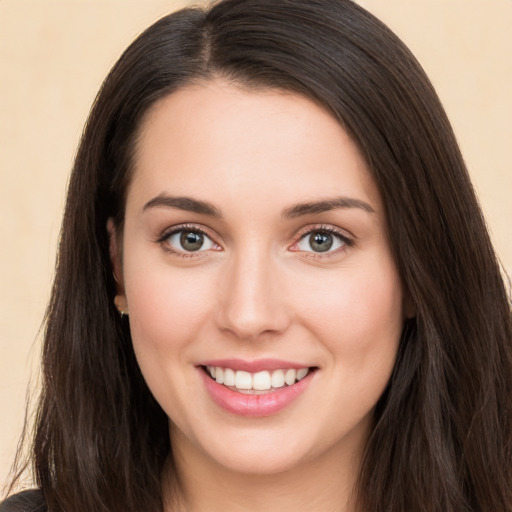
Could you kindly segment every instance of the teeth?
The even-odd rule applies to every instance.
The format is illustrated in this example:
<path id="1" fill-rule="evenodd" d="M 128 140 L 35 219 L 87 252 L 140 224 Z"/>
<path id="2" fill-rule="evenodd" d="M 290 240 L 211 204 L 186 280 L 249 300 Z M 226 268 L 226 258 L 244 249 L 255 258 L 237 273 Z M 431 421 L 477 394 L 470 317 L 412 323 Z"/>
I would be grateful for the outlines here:
<path id="1" fill-rule="evenodd" d="M 284 371 L 282 370 L 276 370 L 276 371 L 272 373 L 272 387 L 275 388 L 282 388 L 284 385 Z"/>
<path id="2" fill-rule="evenodd" d="M 297 376 L 296 374 L 297 381 L 299 381 L 303 379 L 308 373 L 309 369 L 307 368 L 304 368 L 297 370 Z"/>
<path id="3" fill-rule="evenodd" d="M 235 375 L 235 386 L 237 389 L 248 390 L 252 389 L 253 382 L 251 381 L 253 380 L 251 374 L 247 372 L 243 371 L 237 371 Z"/>
<path id="4" fill-rule="evenodd" d="M 277 370 L 272 373 L 271 383 L 273 388 L 279 388 L 284 386 L 285 382 L 284 371 L 282 370 Z"/>
<path id="5" fill-rule="evenodd" d="M 286 385 L 291 385 L 295 383 L 296 377 L 296 370 L 292 369 L 288 369 L 285 374 L 285 377 L 284 377 Z"/>
<path id="6" fill-rule="evenodd" d="M 256 390 L 267 390 L 271 388 L 271 379 L 269 371 L 263 371 L 254 374 L 253 377 L 252 388 Z"/>
<path id="7" fill-rule="evenodd" d="M 251 391 L 249 390 L 263 391 L 280 388 L 286 385 L 290 386 L 303 379 L 309 372 L 309 368 L 293 369 L 279 369 L 272 372 L 266 371 L 262 371 L 255 373 L 251 373 L 244 371 L 236 371 L 230 368 L 214 367 L 206 366 L 207 371 L 217 383 L 243 391 Z"/>
<path id="8" fill-rule="evenodd" d="M 224 371 L 224 385 L 229 386 L 235 386 L 236 381 L 235 377 L 235 373 L 232 369 L 228 368 L 227 367 Z"/>

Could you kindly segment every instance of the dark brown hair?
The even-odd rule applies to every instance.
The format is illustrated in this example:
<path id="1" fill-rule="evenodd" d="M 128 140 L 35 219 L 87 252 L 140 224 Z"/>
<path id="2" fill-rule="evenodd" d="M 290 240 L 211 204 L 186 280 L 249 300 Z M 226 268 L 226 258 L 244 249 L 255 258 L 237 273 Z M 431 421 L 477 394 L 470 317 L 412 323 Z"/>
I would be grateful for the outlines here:
<path id="1" fill-rule="evenodd" d="M 106 223 L 110 216 L 122 230 L 125 194 L 130 180 L 132 154 L 142 116 L 154 102 L 191 81 L 223 76 L 245 87 L 276 88 L 303 94 L 317 101 L 337 118 L 363 152 L 385 203 L 391 247 L 404 286 L 416 309 L 416 317 L 406 323 L 391 381 L 375 410 L 375 425 L 366 448 L 358 486 L 361 505 L 364 512 L 512 512 L 512 325 L 510 306 L 485 224 L 453 133 L 440 102 L 419 64 L 399 39 L 377 19 L 349 0 L 224 0 L 207 9 L 187 9 L 165 17 L 146 30 L 122 55 L 102 86 L 87 123 L 71 177 L 60 242 L 56 276 L 47 315 L 43 362 L 43 386 L 37 417 L 33 455 L 35 474 L 51 511 L 162 511 L 160 480 L 162 468 L 171 451 L 166 415 L 155 401 L 142 378 L 133 353 L 128 322 L 118 316 L 113 303 L 115 288 L 109 257 Z"/>

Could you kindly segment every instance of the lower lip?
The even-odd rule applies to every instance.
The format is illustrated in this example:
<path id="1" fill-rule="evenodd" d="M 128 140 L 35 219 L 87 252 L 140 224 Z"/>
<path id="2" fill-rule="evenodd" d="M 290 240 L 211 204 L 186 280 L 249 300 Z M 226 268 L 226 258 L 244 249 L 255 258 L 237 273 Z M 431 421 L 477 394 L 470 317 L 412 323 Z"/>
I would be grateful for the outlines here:
<path id="1" fill-rule="evenodd" d="M 218 383 L 207 375 L 201 366 L 199 369 L 206 387 L 208 393 L 215 403 L 225 410 L 236 415 L 250 417 L 260 417 L 269 416 L 277 413 L 289 406 L 302 394 L 310 383 L 313 375 L 316 371 L 311 371 L 301 380 L 290 386 L 285 386 L 269 393 L 255 395 L 236 392 Z"/>

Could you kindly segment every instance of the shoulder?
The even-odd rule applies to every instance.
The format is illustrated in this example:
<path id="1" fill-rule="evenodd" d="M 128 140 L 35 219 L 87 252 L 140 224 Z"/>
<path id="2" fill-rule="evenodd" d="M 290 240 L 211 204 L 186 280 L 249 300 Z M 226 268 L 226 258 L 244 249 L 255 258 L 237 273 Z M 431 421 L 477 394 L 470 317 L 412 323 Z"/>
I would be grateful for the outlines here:
<path id="1" fill-rule="evenodd" d="M 40 490 L 34 489 L 21 492 L 10 497 L 0 504 L 0 512 L 46 512 L 46 505 L 42 494 Z"/>

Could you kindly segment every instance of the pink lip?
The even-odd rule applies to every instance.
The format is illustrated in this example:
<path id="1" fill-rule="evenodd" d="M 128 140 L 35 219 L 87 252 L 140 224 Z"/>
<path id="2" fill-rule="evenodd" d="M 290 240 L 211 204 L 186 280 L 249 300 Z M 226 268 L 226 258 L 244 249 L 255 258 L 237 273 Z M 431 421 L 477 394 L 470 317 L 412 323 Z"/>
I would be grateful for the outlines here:
<path id="1" fill-rule="evenodd" d="M 248 417 L 260 417 L 269 416 L 277 413 L 289 406 L 306 390 L 316 372 L 312 371 L 308 375 L 298 382 L 290 386 L 285 386 L 277 390 L 262 394 L 256 395 L 237 392 L 230 389 L 212 379 L 201 367 L 198 367 L 207 391 L 214 402 L 225 410 L 236 415 Z M 231 366 L 225 365 L 224 367 L 235 369 Z M 224 366 L 219 364 L 217 366 Z"/>
<path id="2" fill-rule="evenodd" d="M 252 361 L 248 361 L 237 359 L 219 359 L 215 360 L 205 361 L 200 363 L 201 366 L 206 366 L 226 368 L 254 373 L 266 370 L 271 371 L 279 369 L 300 369 L 310 367 L 307 365 L 299 364 L 294 362 L 272 359 L 261 359 Z"/>

